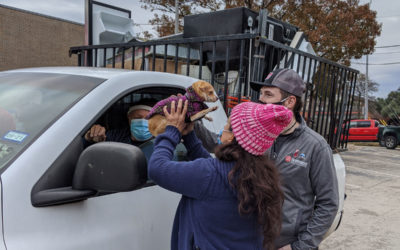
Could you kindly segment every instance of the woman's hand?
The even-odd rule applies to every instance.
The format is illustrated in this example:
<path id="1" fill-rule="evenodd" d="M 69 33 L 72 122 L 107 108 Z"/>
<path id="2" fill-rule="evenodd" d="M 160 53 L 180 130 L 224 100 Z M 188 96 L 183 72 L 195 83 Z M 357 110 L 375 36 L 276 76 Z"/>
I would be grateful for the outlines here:
<path id="1" fill-rule="evenodd" d="M 175 107 L 175 101 L 172 101 L 171 106 L 171 113 L 168 113 L 166 105 L 163 109 L 167 122 L 166 126 L 170 125 L 176 127 L 179 131 L 182 135 L 182 133 L 185 129 L 187 125 L 185 122 L 185 119 L 188 105 L 188 101 L 186 100 L 183 106 L 182 103 L 182 99 L 180 99 L 176 108 Z"/>

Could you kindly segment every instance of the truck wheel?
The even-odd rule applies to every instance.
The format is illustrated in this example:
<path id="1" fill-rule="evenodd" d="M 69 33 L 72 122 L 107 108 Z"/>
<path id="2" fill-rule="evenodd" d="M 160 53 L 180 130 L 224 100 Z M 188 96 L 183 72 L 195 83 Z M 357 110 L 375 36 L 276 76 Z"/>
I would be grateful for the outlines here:
<path id="1" fill-rule="evenodd" d="M 386 136 L 385 139 L 385 145 L 387 149 L 395 149 L 397 146 L 398 142 L 396 137 L 394 136 Z"/>

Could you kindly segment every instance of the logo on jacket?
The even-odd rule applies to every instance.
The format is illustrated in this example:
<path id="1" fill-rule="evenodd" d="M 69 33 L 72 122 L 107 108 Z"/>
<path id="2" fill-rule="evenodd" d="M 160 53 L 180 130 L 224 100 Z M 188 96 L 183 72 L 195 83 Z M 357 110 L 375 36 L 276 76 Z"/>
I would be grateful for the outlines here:
<path id="1" fill-rule="evenodd" d="M 306 155 L 304 153 L 300 153 L 298 148 L 297 150 L 296 148 L 295 152 L 290 155 L 287 155 L 284 159 L 285 162 L 293 164 L 298 166 L 305 167 L 306 167 L 308 163 L 305 161 Z"/>
<path id="2" fill-rule="evenodd" d="M 293 155 L 294 158 L 297 158 L 299 154 L 299 149 L 296 149 L 296 150 Z"/>

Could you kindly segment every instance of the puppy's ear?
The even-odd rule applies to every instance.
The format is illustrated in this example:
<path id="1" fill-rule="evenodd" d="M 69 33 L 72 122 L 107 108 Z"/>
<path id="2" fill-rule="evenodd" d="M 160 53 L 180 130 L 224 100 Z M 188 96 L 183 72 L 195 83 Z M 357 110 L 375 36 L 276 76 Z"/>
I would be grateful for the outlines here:
<path id="1" fill-rule="evenodd" d="M 214 89 L 213 87 L 210 83 L 203 81 L 199 84 L 199 88 L 204 92 L 213 91 Z"/>

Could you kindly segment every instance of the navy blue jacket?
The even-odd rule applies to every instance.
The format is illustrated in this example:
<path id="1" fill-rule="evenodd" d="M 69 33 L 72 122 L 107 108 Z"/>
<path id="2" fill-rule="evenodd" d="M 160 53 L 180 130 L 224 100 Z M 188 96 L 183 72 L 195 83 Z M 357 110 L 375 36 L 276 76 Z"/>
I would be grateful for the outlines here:
<path id="1" fill-rule="evenodd" d="M 171 249 L 176 250 L 201 249 L 205 250 L 218 249 L 252 249 L 262 249 L 263 236 L 254 214 L 246 215 L 240 215 L 238 211 L 238 202 L 236 193 L 228 182 L 228 174 L 234 165 L 234 162 L 224 162 L 211 157 L 193 132 L 183 137 L 185 145 L 188 151 L 189 162 L 176 162 L 172 161 L 174 149 L 181 139 L 181 134 L 174 126 L 168 126 L 165 132 L 156 138 L 154 150 L 148 166 L 149 177 L 162 187 L 174 192 L 183 194 L 176 212 L 173 228 L 171 243 Z"/>

